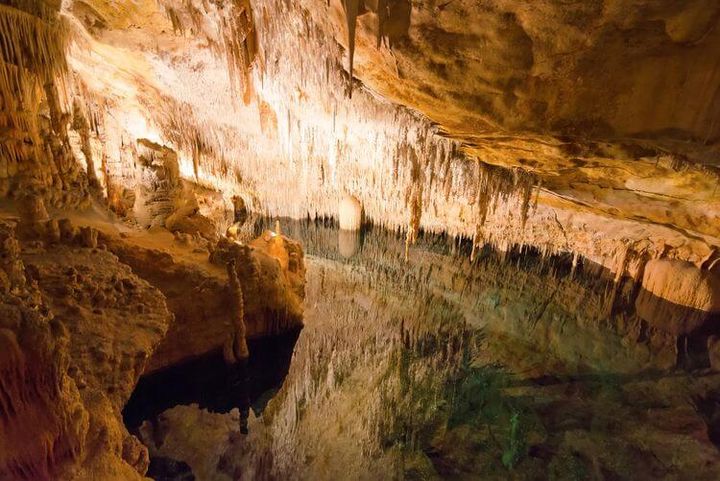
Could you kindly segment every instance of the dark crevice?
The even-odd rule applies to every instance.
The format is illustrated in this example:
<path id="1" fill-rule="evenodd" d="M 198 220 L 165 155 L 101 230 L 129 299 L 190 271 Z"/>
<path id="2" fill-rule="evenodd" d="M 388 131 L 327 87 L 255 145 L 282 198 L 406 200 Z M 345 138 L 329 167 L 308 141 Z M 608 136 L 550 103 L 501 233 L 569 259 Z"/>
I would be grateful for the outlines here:
<path id="1" fill-rule="evenodd" d="M 154 421 L 162 412 L 179 405 L 198 404 L 200 408 L 213 412 L 226 413 L 236 407 L 245 413 L 251 408 L 259 415 L 282 384 L 288 372 L 292 355 L 300 330 L 296 330 L 282 335 L 248 341 L 250 356 L 245 365 L 226 365 L 220 349 L 141 378 L 122 412 L 125 424 L 131 432 L 136 432 L 143 421 Z"/>

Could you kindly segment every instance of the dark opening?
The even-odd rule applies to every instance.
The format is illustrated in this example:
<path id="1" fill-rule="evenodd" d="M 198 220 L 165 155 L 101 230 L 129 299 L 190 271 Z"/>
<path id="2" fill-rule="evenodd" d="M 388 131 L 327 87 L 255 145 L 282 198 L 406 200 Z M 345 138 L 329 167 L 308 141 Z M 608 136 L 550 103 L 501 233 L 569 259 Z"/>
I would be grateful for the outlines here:
<path id="1" fill-rule="evenodd" d="M 260 414 L 268 402 L 280 388 L 288 372 L 294 347 L 300 333 L 299 329 L 282 335 L 248 341 L 250 357 L 245 366 L 225 364 L 221 349 L 141 378 L 123 411 L 123 419 L 129 430 L 134 433 L 144 420 L 152 421 L 166 410 L 179 405 L 197 404 L 202 408 L 215 412 L 225 413 L 236 407 L 243 411 L 252 408 L 256 414 Z"/>

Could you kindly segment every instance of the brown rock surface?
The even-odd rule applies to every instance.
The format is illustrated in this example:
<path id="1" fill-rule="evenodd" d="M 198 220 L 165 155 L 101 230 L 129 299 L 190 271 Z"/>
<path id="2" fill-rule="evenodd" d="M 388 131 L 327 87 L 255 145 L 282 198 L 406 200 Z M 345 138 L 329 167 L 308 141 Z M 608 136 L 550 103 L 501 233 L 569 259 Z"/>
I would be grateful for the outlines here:
<path id="1" fill-rule="evenodd" d="M 676 335 L 689 334 L 701 327 L 712 314 L 720 312 L 720 277 L 715 273 L 700 269 L 689 263 L 675 260 L 660 259 L 649 261 L 645 266 L 642 282 L 642 288 L 636 301 L 636 308 L 639 315 L 653 326 Z"/>
<path id="2" fill-rule="evenodd" d="M 233 325 L 226 264 L 230 256 L 234 258 L 243 293 L 246 332 L 248 339 L 276 334 L 302 326 L 304 290 L 304 263 L 302 250 L 298 243 L 279 235 L 267 241 L 258 238 L 247 246 L 224 240 L 213 251 L 213 264 L 208 259 L 207 241 L 190 240 L 188 244 L 183 244 L 166 231 L 157 231 L 151 234 L 129 235 L 124 238 L 106 235 L 103 239 L 109 250 L 114 253 L 138 275 L 162 291 L 174 318 L 167 335 L 158 347 L 148 367 L 149 372 L 221 347 Z"/>
<path id="3" fill-rule="evenodd" d="M 32 187 L 51 205 L 75 204 L 88 193 L 88 179 L 98 179 L 100 191 L 117 212 L 131 215 L 142 225 L 157 225 L 181 206 L 174 197 L 178 180 L 216 193 L 214 203 L 179 229 L 207 232 L 210 218 L 220 233 L 227 228 L 212 211 L 232 212 L 232 198 L 240 195 L 251 209 L 292 216 L 334 215 L 343 194 L 355 195 L 372 221 L 415 233 L 419 228 L 470 237 L 506 250 L 515 244 L 529 244 L 548 252 L 573 251 L 622 274 L 622 259 L 630 250 L 656 257 L 664 255 L 701 265 L 720 244 L 717 149 L 719 126 L 717 7 L 710 0 L 694 0 L 681 5 L 671 0 L 603 3 L 541 0 L 531 9 L 521 0 L 357 2 L 358 21 L 349 23 L 339 0 L 270 1 L 260 6 L 244 2 L 142 1 L 110 7 L 102 2 L 64 2 L 62 23 L 52 8 L 33 8 L 33 2 L 11 3 L 29 11 L 3 9 L 5 17 L 38 16 L 40 29 L 64 24 L 74 41 L 66 55 L 51 35 L 43 37 L 54 57 L 43 74 L 59 76 L 66 59 L 73 76 L 70 98 L 91 128 L 67 121 L 71 111 L 62 105 L 53 86 L 32 102 L 45 127 L 47 154 L 35 164 L 12 156 L 2 167 L 2 195 L 14 197 Z M 354 72 L 367 88 L 356 85 L 352 99 L 347 98 L 347 25 L 356 25 Z M 426 117 L 379 99 L 378 95 L 423 113 Z M 18 139 L 11 135 L 2 143 L 13 152 Z"/>
<path id="4" fill-rule="evenodd" d="M 0 474 L 22 480 L 67 479 L 83 480 L 92 479 L 122 480 L 139 479 L 147 467 L 146 456 L 123 426 L 120 413 L 155 346 L 164 335 L 171 317 L 161 293 L 135 275 L 113 255 L 106 251 L 63 244 L 45 247 L 34 241 L 20 248 L 7 224 L 2 224 L 3 271 L 11 286 L 3 292 L 2 342 L 3 398 L 2 446 L 0 461 Z"/>
<path id="5" fill-rule="evenodd" d="M 0 372 L 0 479 L 12 479 L 50 481 L 68 463 L 79 462 L 82 458 L 89 427 L 89 413 L 82 404 L 76 383 L 68 373 L 68 332 L 61 322 L 53 317 L 36 286 L 26 279 L 24 266 L 19 256 L 20 247 L 15 238 L 12 226 L 0 222 Z"/>

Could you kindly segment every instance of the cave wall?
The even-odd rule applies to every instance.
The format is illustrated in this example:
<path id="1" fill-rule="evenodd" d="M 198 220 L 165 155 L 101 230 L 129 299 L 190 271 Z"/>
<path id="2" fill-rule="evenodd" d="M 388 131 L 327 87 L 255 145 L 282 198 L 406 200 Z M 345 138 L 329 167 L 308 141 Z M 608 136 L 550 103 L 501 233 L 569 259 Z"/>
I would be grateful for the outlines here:
<path id="1" fill-rule="evenodd" d="M 112 254 L 91 245 L 89 231 L 73 229 L 65 221 L 62 238 L 57 221 L 15 222 L 3 220 L 0 224 L 2 266 L 0 304 L 2 314 L 0 370 L 2 374 L 0 425 L 0 479 L 25 480 L 141 479 L 148 467 L 147 450 L 123 427 L 120 412 L 155 347 L 167 330 L 171 315 L 160 292 L 136 276 Z"/>

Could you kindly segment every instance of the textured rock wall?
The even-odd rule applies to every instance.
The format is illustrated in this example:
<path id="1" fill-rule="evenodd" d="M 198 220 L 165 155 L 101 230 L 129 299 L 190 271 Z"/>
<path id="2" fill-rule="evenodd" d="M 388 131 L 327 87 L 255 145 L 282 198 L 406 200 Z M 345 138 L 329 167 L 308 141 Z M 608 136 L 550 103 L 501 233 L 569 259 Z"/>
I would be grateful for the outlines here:
<path id="1" fill-rule="evenodd" d="M 162 291 L 174 316 L 168 332 L 158 347 L 147 368 L 149 372 L 219 349 L 233 328 L 233 313 L 230 308 L 231 294 L 228 285 L 227 265 L 232 259 L 243 291 L 244 317 L 247 338 L 254 338 L 282 333 L 302 326 L 305 274 L 304 255 L 299 244 L 283 236 L 267 233 L 266 237 L 241 245 L 222 238 L 217 244 L 181 236 L 174 237 L 165 231 L 151 234 L 121 238 L 105 235 L 101 237 L 111 251 L 132 268 L 135 273 Z"/>
<path id="2" fill-rule="evenodd" d="M 7 164 L 6 196 L 26 191 L 26 168 L 52 204 L 77 202 L 96 186 L 115 211 L 145 226 L 181 209 L 180 219 L 171 218 L 173 228 L 209 233 L 213 228 L 199 213 L 191 197 L 166 195 L 151 164 L 168 147 L 177 156 L 178 174 L 197 193 L 200 184 L 221 194 L 212 203 L 227 213 L 236 196 L 252 209 L 293 216 L 336 215 L 338 202 L 346 193 L 358 197 L 371 221 L 406 230 L 411 243 L 420 228 L 464 236 L 504 249 L 527 243 L 548 252 L 571 251 L 622 274 L 637 275 L 641 270 L 626 267 L 627 257 L 674 257 L 701 266 L 718 248 L 717 130 L 717 36 L 715 7 L 697 0 L 681 6 L 668 1 L 611 4 L 544 1 L 532 10 L 520 2 L 357 2 L 357 19 L 349 23 L 342 2 L 230 2 L 223 4 L 167 1 L 110 6 L 102 3 L 66 2 L 59 17 L 41 1 L 22 2 L 26 11 L 3 9 L 8 28 L 17 16 L 32 17 L 35 30 L 55 28 L 63 34 L 41 36 L 49 56 L 36 55 L 24 70 L 65 80 L 67 99 L 52 86 L 34 97 L 38 122 L 47 124 L 45 143 L 54 146 L 45 161 Z M 358 76 L 368 89 L 346 75 L 348 38 L 355 39 Z M 374 91 L 393 101 L 419 110 L 426 118 L 382 100 Z M 6 52 L 3 66 L 9 72 L 17 63 L 17 55 Z M 29 51 L 27 36 L 16 37 L 15 50 Z M 68 46 L 69 75 L 64 75 L 63 44 Z M 348 25 L 356 25 L 355 36 L 347 36 Z"/>
<path id="3" fill-rule="evenodd" d="M 0 109 L 0 121 L 3 131 L 0 141 L 0 197 L 21 197 L 29 191 L 41 195 L 53 205 L 79 205 L 85 202 L 89 189 L 87 178 L 72 154 L 67 128 L 69 119 L 61 106 L 67 72 L 65 57 L 67 25 L 58 15 L 60 4 L 21 0 L 5 2 L 0 9 L 0 31 L 4 40 L 0 55 L 0 95 L 3 100 Z"/>
<path id="4" fill-rule="evenodd" d="M 165 334 L 170 318 L 163 295 L 135 275 L 109 252 L 97 248 L 97 235 L 88 228 L 77 230 L 67 221 L 49 220 L 32 224 L 21 222 L 23 240 L 18 243 L 9 224 L 2 223 L 3 274 L 2 305 L 2 400 L 0 477 L 19 480 L 89 479 L 93 476 L 111 480 L 141 479 L 147 468 L 147 451 L 122 425 L 120 413 L 155 346 Z"/>
<path id="5" fill-rule="evenodd" d="M 26 278 L 24 265 L 20 257 L 20 248 L 11 226 L 3 222 L 0 226 L 0 248 L 2 255 L 2 267 L 0 271 L 0 326 L 0 369 L 2 376 L 0 387 L 0 479 L 52 480 L 64 463 L 77 461 L 81 458 L 89 428 L 89 414 L 82 404 L 76 383 L 67 373 L 69 362 L 67 347 L 69 339 L 67 330 L 59 320 L 53 318 L 36 285 Z"/>

